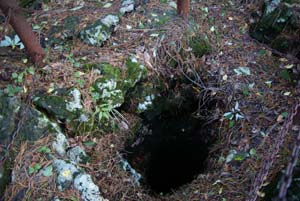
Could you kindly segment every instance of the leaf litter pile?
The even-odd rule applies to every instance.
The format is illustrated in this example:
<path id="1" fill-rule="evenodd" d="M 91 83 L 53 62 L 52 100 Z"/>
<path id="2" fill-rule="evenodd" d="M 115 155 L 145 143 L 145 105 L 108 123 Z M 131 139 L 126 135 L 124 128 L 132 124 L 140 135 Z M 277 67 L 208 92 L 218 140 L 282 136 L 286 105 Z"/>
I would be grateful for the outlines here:
<path id="1" fill-rule="evenodd" d="M 125 142 L 134 135 L 133 128 L 139 117 L 129 112 L 121 112 L 129 128 L 97 135 L 97 131 L 82 133 L 75 137 L 67 127 L 65 133 L 69 135 L 71 147 L 77 145 L 83 146 L 90 157 L 89 163 L 80 165 L 93 177 L 93 181 L 99 186 L 102 196 L 108 200 L 225 200 L 245 200 L 253 186 L 254 180 L 266 160 L 266 155 L 274 149 L 274 142 L 289 114 L 299 100 L 299 83 L 293 83 L 285 71 L 296 66 L 287 59 L 273 56 L 271 50 L 266 46 L 251 39 L 248 33 L 250 13 L 259 5 L 243 4 L 238 1 L 221 1 L 217 3 L 208 0 L 191 3 L 190 26 L 175 16 L 174 2 L 162 1 L 138 2 L 135 10 L 122 16 L 111 37 L 100 48 L 85 44 L 75 35 L 87 25 L 119 9 L 121 1 L 114 1 L 103 3 L 79 1 L 67 1 L 42 3 L 42 9 L 31 11 L 28 19 L 41 37 L 47 43 L 54 37 L 65 43 L 55 42 L 47 48 L 46 66 L 35 70 L 35 75 L 26 74 L 22 86 L 25 91 L 38 90 L 51 91 L 54 87 L 63 88 L 75 87 L 81 90 L 84 109 L 91 112 L 94 108 L 90 88 L 93 82 L 100 77 L 93 68 L 89 71 L 82 70 L 82 66 L 87 63 L 109 63 L 122 69 L 128 57 L 133 55 L 147 68 L 149 80 L 160 77 L 166 81 L 183 74 L 203 97 L 221 101 L 213 116 L 215 133 L 217 140 L 212 146 L 207 160 L 208 168 L 191 182 L 165 195 L 153 193 L 147 186 L 137 184 L 129 171 L 124 171 L 120 164 L 123 160 L 121 154 L 126 146 Z M 39 166 L 51 165 L 51 159 L 44 157 L 43 152 L 47 152 L 45 145 L 49 145 L 52 137 L 46 137 L 32 144 L 23 144 L 15 159 L 13 170 L 15 174 L 15 182 L 9 185 L 6 191 L 7 199 L 25 195 L 31 200 L 51 200 L 55 195 L 62 200 L 80 200 L 79 192 L 71 188 L 65 191 L 58 191 L 51 169 L 38 175 Z M 29 66 L 22 51 L 9 48 L 0 48 L 1 60 L 0 88 L 5 90 L 7 85 L 15 81 L 14 74 L 24 72 Z M 285 167 L 295 138 L 290 134 L 286 138 L 271 168 L 265 183 L 270 182 Z M 200 57 L 191 52 L 186 38 L 199 35 L 204 36 L 211 46 L 210 53 Z M 78 15 L 80 19 L 72 33 L 58 32 L 52 33 L 53 27 L 61 25 L 66 18 Z M 171 58 L 178 64 L 175 68 L 170 65 Z M 192 28 L 189 37 L 185 32 Z M 176 50 L 184 48 L 185 54 Z"/>

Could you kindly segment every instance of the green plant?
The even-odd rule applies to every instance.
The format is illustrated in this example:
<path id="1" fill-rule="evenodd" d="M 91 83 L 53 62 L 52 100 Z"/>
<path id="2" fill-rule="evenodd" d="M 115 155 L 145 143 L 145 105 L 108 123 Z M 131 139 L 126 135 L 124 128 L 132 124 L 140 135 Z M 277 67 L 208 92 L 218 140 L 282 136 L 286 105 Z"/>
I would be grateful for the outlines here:
<path id="1" fill-rule="evenodd" d="M 12 77 L 15 83 L 19 84 L 23 82 L 23 77 L 24 79 L 25 72 L 23 72 L 19 73 L 19 74 L 14 72 L 13 74 L 12 72 Z"/>
<path id="2" fill-rule="evenodd" d="M 23 72 L 17 73 L 16 72 L 12 73 L 12 78 L 14 82 L 17 85 L 8 84 L 6 88 L 6 91 L 9 96 L 14 96 L 19 93 L 21 93 L 23 92 L 23 88 L 20 86 L 23 82 L 24 81 L 24 77 L 28 74 L 34 74 L 34 68 L 32 67 L 26 68 Z"/>
<path id="3" fill-rule="evenodd" d="M 95 107 L 95 110 L 94 115 L 98 117 L 98 119 L 100 122 L 104 120 L 108 120 L 112 117 L 110 113 L 111 113 L 113 109 L 112 105 L 108 104 L 102 104 L 100 105 Z"/>
<path id="4" fill-rule="evenodd" d="M 44 145 L 45 146 L 40 147 L 37 151 L 41 153 L 51 153 L 51 149 Z"/>
<path id="5" fill-rule="evenodd" d="M 28 173 L 31 174 L 38 172 L 42 167 L 42 166 L 38 163 L 34 164 L 33 166 L 29 166 Z"/>
<path id="6" fill-rule="evenodd" d="M 68 59 L 71 64 L 75 67 L 80 67 L 81 65 L 81 63 L 77 61 L 72 53 L 68 54 L 67 54 L 66 58 Z"/>
<path id="7" fill-rule="evenodd" d="M 14 86 L 10 84 L 8 84 L 6 88 L 6 89 L 8 96 L 12 96 L 10 97 L 14 96 L 19 93 L 23 92 L 23 91 L 22 87 L 16 86 Z"/>
<path id="8" fill-rule="evenodd" d="M 239 152 L 234 149 L 230 150 L 227 156 L 226 157 L 225 162 L 228 163 L 232 161 L 242 161 L 250 157 L 252 157 L 256 156 L 256 150 L 253 148 L 252 148 L 248 151 L 250 152 L 243 151 L 239 151 Z"/>
<path id="9" fill-rule="evenodd" d="M 239 107 L 239 103 L 237 101 L 235 105 L 231 110 L 232 111 L 227 112 L 223 115 L 224 119 L 228 119 L 229 121 L 229 128 L 231 128 L 235 125 L 235 121 L 239 121 L 237 120 L 245 118 L 244 117 L 244 116 L 241 112 Z"/>
<path id="10" fill-rule="evenodd" d="M 79 71 L 77 71 L 76 73 L 75 71 L 74 77 L 76 78 L 75 81 L 80 87 L 81 88 L 83 88 L 85 84 L 85 80 L 80 78 L 82 77 L 81 76 L 85 73 L 83 73 Z"/>
<path id="11" fill-rule="evenodd" d="M 248 96 L 249 95 L 251 90 L 253 89 L 255 84 L 253 83 L 249 83 L 251 84 L 243 84 L 242 91 L 242 92 L 244 96 Z"/>

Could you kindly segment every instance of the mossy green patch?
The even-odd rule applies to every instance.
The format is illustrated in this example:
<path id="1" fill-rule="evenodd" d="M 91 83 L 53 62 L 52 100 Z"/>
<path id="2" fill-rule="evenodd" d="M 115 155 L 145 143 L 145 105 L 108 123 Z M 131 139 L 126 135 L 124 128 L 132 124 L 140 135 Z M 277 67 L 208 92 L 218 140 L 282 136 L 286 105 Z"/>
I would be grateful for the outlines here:
<path id="1" fill-rule="evenodd" d="M 192 49 L 193 54 L 197 57 L 200 58 L 204 55 L 207 54 L 209 54 L 212 50 L 211 46 L 208 40 L 205 38 L 201 36 L 193 36 L 188 39 L 188 44 Z"/>
<path id="2" fill-rule="evenodd" d="M 121 68 L 117 68 L 108 63 L 104 63 L 100 64 L 100 66 L 101 74 L 106 78 L 110 78 L 114 79 L 119 80 L 121 79 L 122 73 L 120 69 Z"/>

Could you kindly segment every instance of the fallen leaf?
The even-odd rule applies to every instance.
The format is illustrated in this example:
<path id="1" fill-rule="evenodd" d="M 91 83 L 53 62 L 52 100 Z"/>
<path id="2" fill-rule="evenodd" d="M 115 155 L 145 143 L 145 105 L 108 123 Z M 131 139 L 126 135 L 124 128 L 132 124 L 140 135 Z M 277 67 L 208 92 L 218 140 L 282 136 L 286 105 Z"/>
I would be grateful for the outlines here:
<path id="1" fill-rule="evenodd" d="M 282 117 L 284 116 L 280 114 L 277 118 L 277 122 L 282 122 L 284 117 Z"/>
<path id="2" fill-rule="evenodd" d="M 293 64 L 289 64 L 284 66 L 286 69 L 290 69 L 293 68 L 294 65 Z"/>
<path id="3" fill-rule="evenodd" d="M 247 75 L 251 75 L 250 69 L 247 67 L 239 67 L 235 69 L 234 68 L 234 72 L 238 75 L 243 75 L 241 74 Z"/>

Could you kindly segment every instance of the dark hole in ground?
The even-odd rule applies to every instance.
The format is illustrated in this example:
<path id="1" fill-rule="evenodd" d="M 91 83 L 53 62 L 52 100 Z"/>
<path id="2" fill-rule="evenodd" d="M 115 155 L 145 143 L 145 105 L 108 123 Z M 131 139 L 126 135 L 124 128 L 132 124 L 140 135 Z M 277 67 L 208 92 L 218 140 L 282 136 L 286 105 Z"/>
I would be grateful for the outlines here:
<path id="1" fill-rule="evenodd" d="M 132 167 L 143 175 L 143 179 L 142 183 L 149 188 L 155 193 L 168 193 L 177 188 L 192 181 L 197 175 L 204 172 L 206 168 L 206 160 L 208 156 L 209 149 L 213 141 L 210 124 L 206 124 L 208 120 L 202 115 L 209 115 L 209 111 L 216 104 L 212 102 L 200 108 L 206 108 L 199 110 L 199 97 L 194 88 L 190 86 L 186 86 L 178 91 L 163 92 L 158 100 L 154 101 L 152 109 L 145 111 L 141 116 L 143 120 L 142 125 L 136 134 L 136 138 L 128 144 L 125 150 L 126 159 L 128 160 Z"/>

